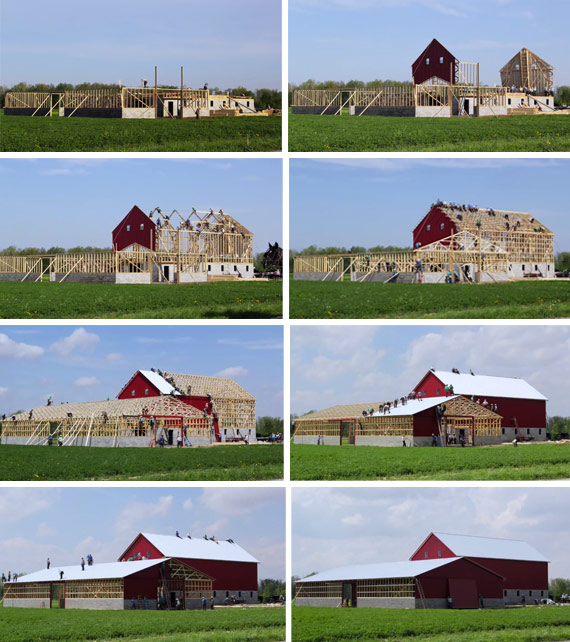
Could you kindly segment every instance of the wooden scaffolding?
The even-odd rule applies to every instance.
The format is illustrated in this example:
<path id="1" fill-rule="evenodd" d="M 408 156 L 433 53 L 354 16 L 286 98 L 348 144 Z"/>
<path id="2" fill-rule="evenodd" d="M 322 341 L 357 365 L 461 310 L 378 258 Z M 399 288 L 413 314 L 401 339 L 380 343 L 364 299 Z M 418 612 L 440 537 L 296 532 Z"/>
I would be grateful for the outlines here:
<path id="1" fill-rule="evenodd" d="M 548 92 L 551 92 L 554 84 L 554 67 L 542 59 L 527 48 L 523 48 L 500 70 L 502 87 L 519 91 L 531 91 L 536 90 L 537 95 L 543 95 Z"/>

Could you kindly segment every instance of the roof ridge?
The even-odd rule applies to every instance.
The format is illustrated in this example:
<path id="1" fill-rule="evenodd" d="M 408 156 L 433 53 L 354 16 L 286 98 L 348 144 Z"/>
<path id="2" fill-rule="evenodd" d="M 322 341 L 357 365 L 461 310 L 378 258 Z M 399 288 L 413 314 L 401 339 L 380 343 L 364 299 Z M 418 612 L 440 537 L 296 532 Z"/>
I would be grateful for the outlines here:
<path id="1" fill-rule="evenodd" d="M 457 537 L 463 537 L 485 539 L 496 539 L 502 541 L 516 541 L 524 543 L 532 546 L 525 540 L 516 539 L 512 538 L 503 538 L 486 536 L 478 535 L 469 535 L 457 533 L 452 533 L 440 531 L 434 531 L 433 534 L 435 535 L 439 534 L 444 535 L 449 535 Z"/>

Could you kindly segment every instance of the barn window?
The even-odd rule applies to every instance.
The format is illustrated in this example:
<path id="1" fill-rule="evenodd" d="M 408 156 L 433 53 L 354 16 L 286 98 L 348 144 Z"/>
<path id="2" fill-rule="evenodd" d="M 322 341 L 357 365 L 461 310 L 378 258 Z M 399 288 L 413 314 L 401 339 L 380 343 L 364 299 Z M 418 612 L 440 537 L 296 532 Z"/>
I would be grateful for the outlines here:
<path id="1" fill-rule="evenodd" d="M 505 588 L 503 592 L 504 597 L 507 597 L 507 591 Z"/>
<path id="2" fill-rule="evenodd" d="M 229 593 L 230 592 L 226 591 L 226 597 L 229 597 Z"/>
<path id="3" fill-rule="evenodd" d="M 238 597 L 239 597 L 243 596 L 241 595 L 241 591 L 238 592 Z"/>
<path id="4" fill-rule="evenodd" d="M 438 557 L 441 558 L 442 556 L 442 551 L 440 550 L 438 550 Z"/>
<path id="5" fill-rule="evenodd" d="M 530 429 L 527 429 L 527 435 L 530 435 Z"/>
<path id="6" fill-rule="evenodd" d="M 214 102 L 212 99 L 210 102 L 210 107 L 213 107 L 214 106 Z"/>
<path id="7" fill-rule="evenodd" d="M 129 232 L 130 232 L 130 225 L 127 225 L 126 227 L 126 231 Z"/>
<path id="8" fill-rule="evenodd" d="M 431 224 L 428 224 L 427 227 L 427 231 L 430 231 L 431 229 Z"/>
<path id="9" fill-rule="evenodd" d="M 143 231 L 144 229 L 144 223 L 140 224 L 140 231 Z"/>
<path id="10" fill-rule="evenodd" d="M 535 271 L 538 271 L 539 267 L 538 269 L 538 265 L 535 264 Z"/>
<path id="11" fill-rule="evenodd" d="M 503 436 L 505 434 L 505 430 L 503 427 L 502 432 Z"/>
<path id="12" fill-rule="evenodd" d="M 520 590 L 517 590 L 517 597 L 521 596 L 520 595 Z"/>
<path id="13" fill-rule="evenodd" d="M 221 270 L 223 273 L 224 269 L 224 265 L 221 265 Z"/>
<path id="14" fill-rule="evenodd" d="M 436 396 L 440 396 L 440 388 L 437 388 L 436 391 Z"/>
<path id="15" fill-rule="evenodd" d="M 251 106 L 250 105 L 250 101 L 247 101 L 246 104 L 247 107 Z"/>
<path id="16" fill-rule="evenodd" d="M 444 57 L 440 57 L 440 64 L 443 64 L 444 62 Z"/>
<path id="17" fill-rule="evenodd" d="M 149 394 L 149 389 L 147 389 L 149 388 L 145 389 L 145 396 L 148 396 Z"/>
<path id="18" fill-rule="evenodd" d="M 536 106 L 538 104 L 537 100 L 534 100 L 534 105 Z"/>
<path id="19" fill-rule="evenodd" d="M 253 598 L 253 592 L 250 592 L 250 598 Z"/>
<path id="20" fill-rule="evenodd" d="M 216 591 L 213 591 L 213 596 L 215 599 L 216 595 Z"/>
<path id="21" fill-rule="evenodd" d="M 440 229 L 443 230 L 444 230 L 445 226 L 446 225 L 442 222 L 440 225 Z"/>
<path id="22" fill-rule="evenodd" d="M 427 550 L 424 554 L 424 557 L 427 559 L 429 556 L 429 554 Z"/>
<path id="23" fill-rule="evenodd" d="M 542 433 L 542 429 L 539 429 L 538 434 L 541 435 Z"/>
<path id="24" fill-rule="evenodd" d="M 541 590 L 541 597 L 544 597 L 544 592 L 545 591 Z"/>
<path id="25" fill-rule="evenodd" d="M 208 271 L 211 271 L 211 266 L 209 263 L 208 267 Z"/>
<path id="26" fill-rule="evenodd" d="M 508 105 L 511 105 L 511 98 L 509 98 L 508 101 Z"/>
<path id="27" fill-rule="evenodd" d="M 532 596 L 532 590 L 529 590 L 529 597 Z"/>
<path id="28" fill-rule="evenodd" d="M 549 105 L 549 99 L 546 99 L 546 105 Z"/>
<path id="29" fill-rule="evenodd" d="M 515 435 L 518 434 L 518 429 L 516 428 L 515 427 L 514 432 Z"/>
<path id="30" fill-rule="evenodd" d="M 525 266 L 523 263 L 522 268 L 523 273 L 525 270 Z"/>
<path id="31" fill-rule="evenodd" d="M 515 70 L 518 71 L 520 71 L 520 65 L 518 64 L 515 65 Z"/>
<path id="32" fill-rule="evenodd" d="M 426 65 L 429 66 L 430 64 L 430 59 L 428 58 L 426 58 Z"/>
<path id="33" fill-rule="evenodd" d="M 134 397 L 135 397 L 135 392 L 134 388 L 131 392 L 131 396 Z"/>
<path id="34" fill-rule="evenodd" d="M 248 273 L 249 269 L 249 265 L 246 265 L 246 270 Z"/>

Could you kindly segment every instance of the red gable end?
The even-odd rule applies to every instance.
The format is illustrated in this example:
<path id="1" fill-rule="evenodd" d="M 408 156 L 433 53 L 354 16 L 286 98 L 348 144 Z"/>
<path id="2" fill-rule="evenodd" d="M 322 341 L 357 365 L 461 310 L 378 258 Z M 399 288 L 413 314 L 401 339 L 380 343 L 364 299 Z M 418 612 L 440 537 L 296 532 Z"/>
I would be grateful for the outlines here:
<path id="1" fill-rule="evenodd" d="M 456 557 L 455 553 L 447 547 L 432 533 L 431 533 L 410 558 L 411 561 L 418 561 L 428 559 L 432 560 L 436 559 Z"/>
<path id="2" fill-rule="evenodd" d="M 416 227 L 413 232 L 413 242 L 414 250 L 429 244 L 448 237 L 456 233 L 457 230 L 454 222 L 441 210 L 437 206 L 433 206 Z"/>
<path id="3" fill-rule="evenodd" d="M 154 250 L 156 241 L 155 228 L 155 224 L 136 204 L 113 231 L 112 236 L 114 250 L 120 251 L 129 246 L 135 243 L 148 249 Z"/>
<path id="4" fill-rule="evenodd" d="M 455 84 L 456 80 L 457 68 L 458 62 L 454 55 L 449 51 L 434 38 L 432 41 L 412 65 L 412 75 L 415 84 L 421 84 L 435 77 L 449 84 Z"/>

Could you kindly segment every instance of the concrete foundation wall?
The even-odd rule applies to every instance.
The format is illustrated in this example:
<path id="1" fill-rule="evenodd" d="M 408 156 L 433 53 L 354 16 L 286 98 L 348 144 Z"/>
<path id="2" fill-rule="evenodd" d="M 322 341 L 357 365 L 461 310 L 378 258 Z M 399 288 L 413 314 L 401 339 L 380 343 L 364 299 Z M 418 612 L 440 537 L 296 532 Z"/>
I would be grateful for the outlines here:
<path id="1" fill-rule="evenodd" d="M 438 106 L 431 106 L 415 107 L 415 117 L 422 118 L 450 118 L 449 106 L 436 105 Z"/>
<path id="2" fill-rule="evenodd" d="M 544 276 L 554 277 L 554 264 L 540 264 L 534 263 L 516 264 L 514 263 L 510 265 L 510 271 L 509 271 L 511 278 L 524 278 L 526 274 L 540 272 Z"/>
<path id="3" fill-rule="evenodd" d="M 21 282 L 24 278 L 26 276 L 25 280 L 26 282 L 30 281 L 34 281 L 40 277 L 40 273 L 32 273 L 27 276 L 25 273 L 0 273 L 0 281 Z"/>
<path id="4" fill-rule="evenodd" d="M 180 278 L 179 283 L 192 283 L 207 282 L 207 273 L 184 273 L 180 272 Z"/>
<path id="5" fill-rule="evenodd" d="M 111 118 L 122 118 L 122 108 L 79 108 L 64 108 L 64 117 L 68 117 L 73 113 L 73 117 Z"/>
<path id="6" fill-rule="evenodd" d="M 422 599 L 415 599 L 415 608 L 420 609 L 426 608 L 431 609 L 448 609 L 447 598 L 430 598 L 424 600 L 422 604 Z"/>
<path id="7" fill-rule="evenodd" d="M 357 600 L 357 608 L 399 608 L 410 609 L 417 608 L 417 606 L 415 598 L 359 598 Z M 421 608 L 420 604 L 419 608 Z"/>
<path id="8" fill-rule="evenodd" d="M 122 119 L 154 119 L 155 115 L 154 107 L 148 108 L 122 108 Z"/>
<path id="9" fill-rule="evenodd" d="M 127 601 L 122 598 L 92 599 L 73 599 L 65 598 L 65 609 L 79 609 L 102 610 L 123 610 Z"/>
<path id="10" fill-rule="evenodd" d="M 295 602 L 297 606 L 304 606 L 327 607 L 337 607 L 342 600 L 339 598 L 297 598 Z"/>
<path id="11" fill-rule="evenodd" d="M 294 436 L 294 443 L 296 444 L 317 445 L 317 436 L 311 435 L 300 435 L 298 436 Z M 340 436 L 323 436 L 321 442 L 324 445 L 340 445 Z"/>
<path id="12" fill-rule="evenodd" d="M 4 607 L 27 608 L 49 608 L 50 604 L 48 599 L 12 599 L 8 598 L 4 600 Z"/>
<path id="13" fill-rule="evenodd" d="M 157 599 L 146 599 L 146 604 L 147 608 L 145 609 L 144 606 L 145 600 L 142 600 L 142 606 L 141 608 L 139 600 L 135 600 L 136 604 L 136 610 L 156 610 L 157 608 Z M 124 610 L 132 610 L 132 600 L 124 599 Z"/>
<path id="14" fill-rule="evenodd" d="M 548 590 L 546 586 L 542 589 L 530 589 L 526 588 L 522 589 L 507 589 L 506 594 L 502 601 L 503 605 L 509 605 L 522 604 L 523 595 L 526 604 L 535 604 L 535 599 L 540 600 L 548 597 Z M 519 595 L 516 594 L 518 590 Z"/>
<path id="15" fill-rule="evenodd" d="M 116 279 L 115 282 L 119 284 L 146 284 L 150 283 L 150 273 L 122 273 L 120 272 L 115 275 Z"/>
<path id="16" fill-rule="evenodd" d="M 366 106 L 354 106 L 354 115 L 359 116 L 363 111 L 365 116 L 383 116 L 406 117 L 415 117 L 415 107 L 377 106 L 371 106 L 366 109 Z"/>
<path id="17" fill-rule="evenodd" d="M 236 264 L 230 261 L 227 263 L 209 263 L 207 269 L 209 275 L 234 275 L 241 274 L 242 278 L 254 278 L 254 269 L 252 264 L 248 265 L 244 264 Z M 245 270 L 247 266 L 249 269 Z"/>
<path id="18" fill-rule="evenodd" d="M 75 283 L 116 283 L 116 273 L 71 273 L 66 277 L 64 282 Z M 55 282 L 60 282 L 65 275 L 65 273 L 55 273 L 54 278 Z"/>
<path id="19" fill-rule="evenodd" d="M 258 604 L 258 591 L 241 591 L 241 597 L 240 595 L 240 591 L 236 590 L 231 590 L 227 591 L 223 590 L 217 590 L 214 599 L 214 605 L 223 605 L 227 597 L 233 597 L 245 600 L 245 604 Z M 252 593 L 252 596 L 249 594 Z"/>
<path id="20" fill-rule="evenodd" d="M 339 279 L 342 273 L 340 272 L 334 272 L 329 274 L 325 280 L 326 273 L 294 273 L 294 280 L 324 281 L 322 280 L 333 281 Z"/>
<path id="21" fill-rule="evenodd" d="M 396 447 L 402 447 L 402 436 L 356 436 L 356 446 L 373 446 Z M 407 446 L 411 446 L 413 445 L 411 436 L 405 436 Z"/>
<path id="22" fill-rule="evenodd" d="M 508 109 L 505 105 L 504 107 L 500 106 L 492 106 L 494 107 L 486 106 L 481 106 L 480 108 L 479 117 L 506 116 L 508 115 Z"/>
<path id="23" fill-rule="evenodd" d="M 395 276 L 393 276 L 393 272 L 375 272 L 371 273 L 359 272 L 353 272 L 351 275 L 351 281 L 360 281 L 361 279 L 365 282 L 386 282 L 392 277 L 389 283 L 412 283 L 415 279 L 415 274 L 411 273 L 399 273 Z"/>
<path id="24" fill-rule="evenodd" d="M 324 112 L 324 115 L 332 115 L 338 112 L 339 107 L 329 107 L 325 110 L 325 106 L 292 106 L 291 110 L 293 114 L 308 114 L 319 115 Z"/>
<path id="25" fill-rule="evenodd" d="M 505 442 L 511 442 L 516 437 L 520 441 L 530 437 L 535 441 L 547 441 L 546 432 L 546 428 L 518 428 L 515 434 L 515 427 L 512 428 L 503 428 L 504 432 L 501 436 L 500 443 Z"/>
<path id="26" fill-rule="evenodd" d="M 35 112 L 37 108 L 4 108 L 4 115 L 25 116 L 31 116 L 35 113 L 35 116 L 45 116 L 50 113 L 49 107 L 42 107 Z"/>

